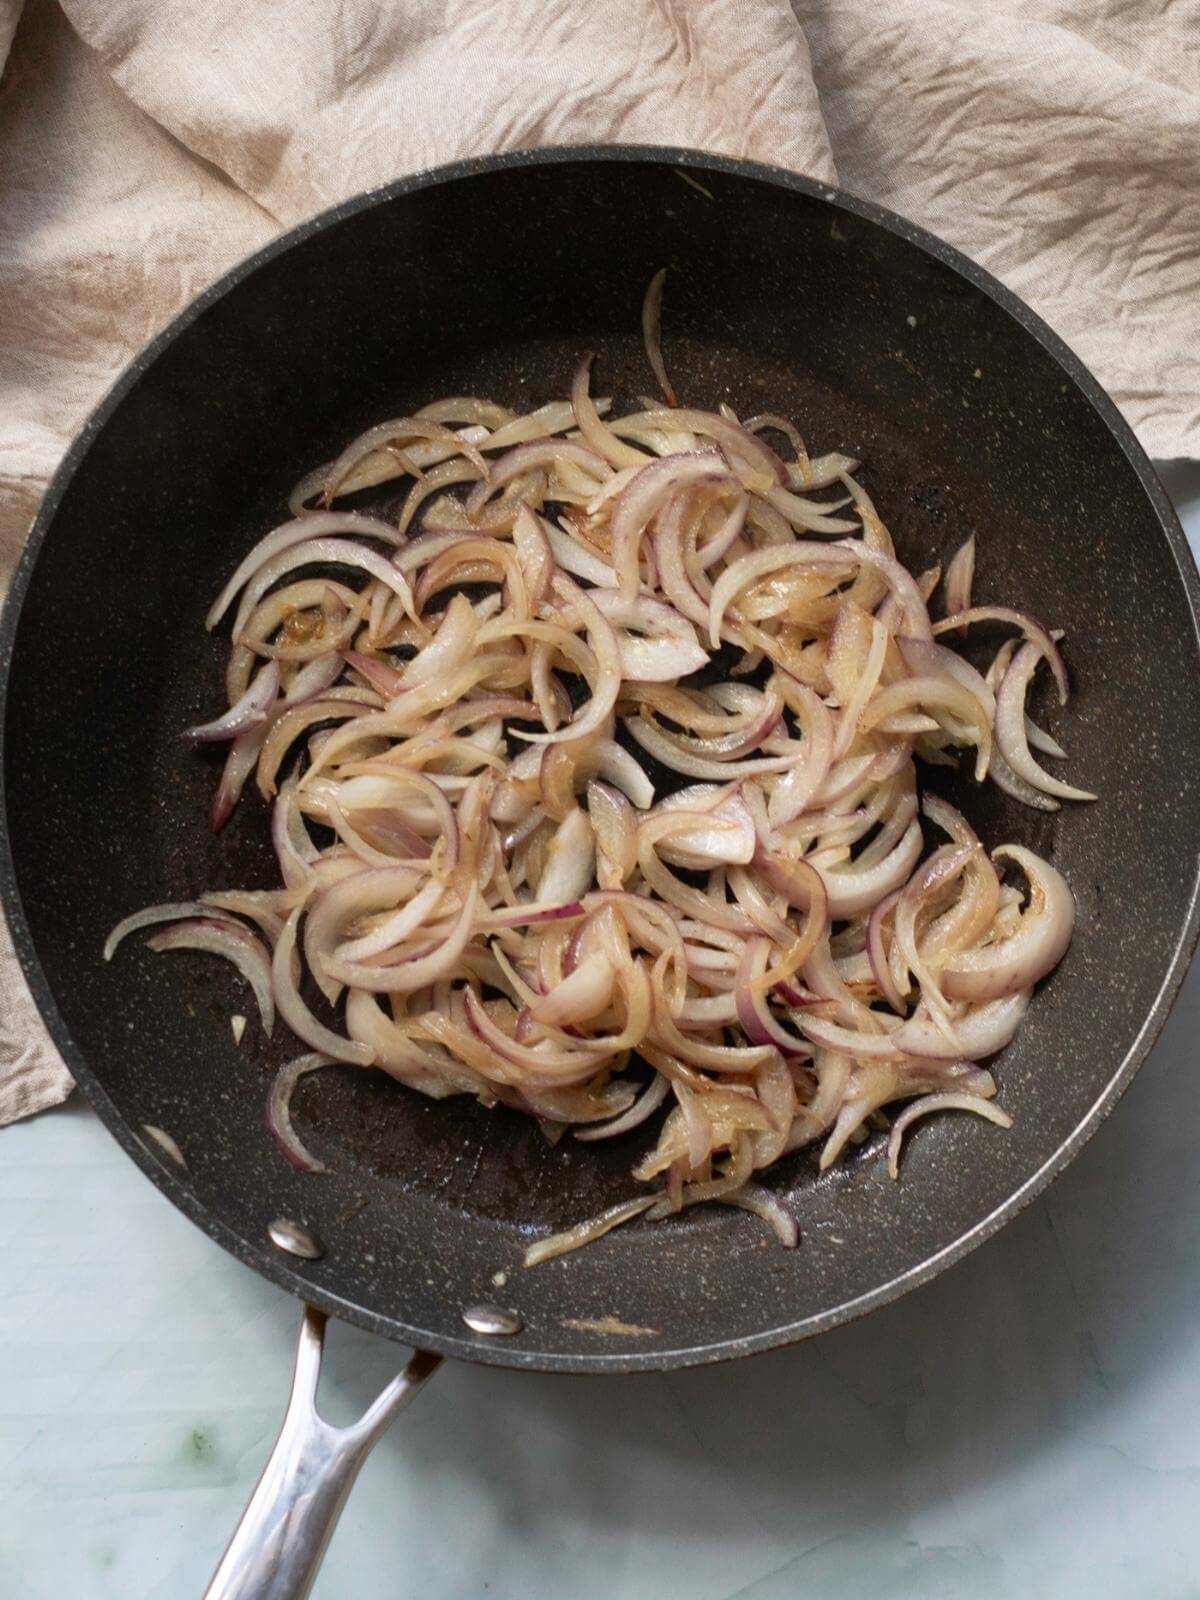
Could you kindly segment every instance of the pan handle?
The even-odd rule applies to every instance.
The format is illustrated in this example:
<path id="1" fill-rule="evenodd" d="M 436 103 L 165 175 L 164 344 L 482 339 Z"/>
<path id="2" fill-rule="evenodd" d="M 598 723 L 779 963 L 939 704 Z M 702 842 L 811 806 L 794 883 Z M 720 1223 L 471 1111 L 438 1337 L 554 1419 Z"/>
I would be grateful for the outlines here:
<path id="1" fill-rule="evenodd" d="M 334 1428 L 320 1417 L 315 1407 L 326 1323 L 325 1314 L 305 1305 L 302 1321 L 291 1395 L 280 1433 L 239 1525 L 207 1589 L 204 1600 L 302 1600 L 308 1596 L 336 1522 L 366 1456 L 394 1418 L 410 1402 L 441 1363 L 440 1355 L 418 1350 L 357 1422 L 345 1428 Z"/>

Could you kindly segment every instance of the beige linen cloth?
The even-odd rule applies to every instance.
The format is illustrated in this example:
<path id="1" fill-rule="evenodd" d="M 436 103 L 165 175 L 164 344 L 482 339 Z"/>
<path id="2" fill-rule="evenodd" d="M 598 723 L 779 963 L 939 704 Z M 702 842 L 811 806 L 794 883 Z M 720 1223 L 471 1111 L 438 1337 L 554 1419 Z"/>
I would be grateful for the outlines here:
<path id="1" fill-rule="evenodd" d="M 0 577 L 7 582 L 40 495 L 74 431 L 133 354 L 214 275 L 288 226 L 356 190 L 457 157 L 542 144 L 619 141 L 688 145 L 788 165 L 887 204 L 954 242 L 1031 302 L 1093 368 L 1156 456 L 1200 455 L 1200 8 L 1194 0 L 766 0 L 27 0 L 0 0 Z M 36 1017 L 8 941 L 0 938 L 0 1124 L 63 1100 L 71 1083 Z"/>

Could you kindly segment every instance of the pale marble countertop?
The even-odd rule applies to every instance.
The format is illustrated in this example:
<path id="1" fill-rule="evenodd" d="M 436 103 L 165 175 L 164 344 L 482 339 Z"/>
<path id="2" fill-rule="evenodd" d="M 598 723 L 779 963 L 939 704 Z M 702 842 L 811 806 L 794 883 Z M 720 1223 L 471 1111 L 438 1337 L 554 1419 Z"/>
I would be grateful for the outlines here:
<path id="1" fill-rule="evenodd" d="M 618 1379 L 544 1378 L 449 1365 L 375 1450 L 350 1501 L 315 1591 L 317 1599 L 666 1600 L 834 1600 L 1192 1600 L 1200 1591 L 1200 1138 L 1197 1133 L 1200 972 L 1193 972 L 1158 1047 L 1115 1114 L 1065 1176 L 999 1236 L 930 1286 L 858 1323 L 791 1350 L 716 1369 Z M 288 1387 L 299 1307 L 232 1260 L 173 1209 L 119 1151 L 92 1113 L 79 1101 L 0 1134 L 0 1225 L 5 1293 L 0 1306 L 0 1593 L 8 1600 L 191 1600 L 201 1594 L 274 1437 Z M 322 1403 L 333 1421 L 361 1408 L 397 1366 L 397 1348 L 340 1326 L 332 1330 Z M 1200 548 L 1200 468 L 1165 473 L 1195 546 Z"/>

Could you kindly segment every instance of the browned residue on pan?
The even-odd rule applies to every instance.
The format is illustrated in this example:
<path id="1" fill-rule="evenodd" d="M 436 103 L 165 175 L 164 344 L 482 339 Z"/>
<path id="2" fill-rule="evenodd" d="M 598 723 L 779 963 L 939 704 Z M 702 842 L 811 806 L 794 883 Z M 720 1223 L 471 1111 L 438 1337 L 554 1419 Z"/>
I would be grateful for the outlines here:
<path id="1" fill-rule="evenodd" d="M 611 1314 L 602 1318 L 594 1319 L 563 1319 L 562 1325 L 573 1330 L 598 1334 L 630 1337 L 647 1337 L 657 1335 L 659 1330 L 624 1322 Z"/>

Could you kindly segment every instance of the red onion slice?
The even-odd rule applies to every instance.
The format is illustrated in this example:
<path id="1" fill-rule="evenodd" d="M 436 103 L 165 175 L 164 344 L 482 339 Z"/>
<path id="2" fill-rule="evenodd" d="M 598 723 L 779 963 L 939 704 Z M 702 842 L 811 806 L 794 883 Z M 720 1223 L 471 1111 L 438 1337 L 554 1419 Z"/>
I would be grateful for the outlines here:
<path id="1" fill-rule="evenodd" d="M 543 904 L 564 904 L 577 902 L 592 886 L 595 864 L 595 835 L 588 813 L 576 807 L 560 824 L 546 850 L 546 864 L 536 888 L 536 899 Z"/>
<path id="2" fill-rule="evenodd" d="M 527 1248 L 522 1265 L 529 1268 L 573 1251 L 602 1237 L 616 1227 L 641 1215 L 659 1202 L 661 1195 L 653 1194 L 614 1206 L 597 1216 L 568 1230 L 546 1237 Z"/>
<path id="3" fill-rule="evenodd" d="M 598 668 L 596 679 L 592 684 L 592 696 L 585 710 L 562 728 L 550 733 L 535 734 L 519 731 L 518 736 L 530 742 L 547 744 L 573 742 L 588 736 L 602 727 L 615 706 L 622 682 L 619 649 L 615 632 L 588 592 L 583 590 L 570 579 L 560 574 L 554 580 L 555 591 L 572 609 L 581 615 Z"/>
<path id="4" fill-rule="evenodd" d="M 332 1057 L 319 1053 L 310 1053 L 299 1057 L 281 1067 L 273 1080 L 267 1103 L 267 1126 L 288 1161 L 300 1171 L 317 1174 L 328 1172 L 327 1166 L 309 1152 L 300 1140 L 293 1127 L 290 1111 L 291 1098 L 300 1078 L 311 1072 L 335 1063 Z"/>
<path id="5" fill-rule="evenodd" d="M 958 1110 L 975 1113 L 1005 1130 L 1012 1127 L 1012 1118 L 998 1106 L 976 1094 L 937 1091 L 910 1103 L 900 1114 L 892 1126 L 887 1146 L 887 1163 L 890 1176 L 897 1180 L 899 1175 L 899 1161 L 904 1132 L 918 1119 L 935 1112 L 947 1110 Z"/>
<path id="6" fill-rule="evenodd" d="M 969 951 L 950 964 L 941 975 L 941 986 L 948 997 L 975 1002 L 990 1000 L 1029 989 L 1058 965 L 1070 944 L 1075 922 L 1075 901 L 1065 878 L 1046 861 L 1019 845 L 1001 846 L 992 854 L 1016 861 L 1029 881 L 1029 902 L 1015 931 L 1005 938 Z"/>
<path id="7" fill-rule="evenodd" d="M 547 522 L 544 526 L 554 559 L 562 570 L 583 579 L 596 588 L 604 590 L 616 589 L 618 581 L 616 572 L 596 554 L 573 538 L 563 529 Z"/>
<path id="8" fill-rule="evenodd" d="M 601 952 L 585 958 L 549 995 L 539 997 L 529 1006 L 535 1021 L 551 1027 L 563 1028 L 588 1022 L 605 1011 L 611 1003 L 617 971 L 611 960 Z"/>
<path id="9" fill-rule="evenodd" d="M 1025 728 L 1025 702 L 1028 685 L 1044 652 L 1038 643 L 1028 642 L 1019 649 L 1005 672 L 996 695 L 995 738 L 1001 755 L 1016 777 L 1040 792 L 1057 798 L 1090 801 L 1097 799 L 1095 794 L 1068 785 L 1045 771 L 1031 755 Z"/>
<path id="10" fill-rule="evenodd" d="M 424 922 L 433 916 L 446 892 L 444 885 L 432 880 L 422 888 L 403 906 L 368 934 L 336 947 L 336 953 L 339 959 L 350 962 L 360 962 L 380 954 L 401 943 L 420 929 Z"/>
<path id="11" fill-rule="evenodd" d="M 643 827 L 652 820 L 678 819 L 678 824 L 658 840 L 656 846 L 661 857 L 673 864 L 700 870 L 718 864 L 744 864 L 753 860 L 757 844 L 757 835 L 753 817 L 742 795 L 736 790 L 697 816 L 694 826 L 682 819 L 690 810 L 684 799 L 685 791 L 660 804 L 643 823 Z"/>
<path id="12" fill-rule="evenodd" d="M 264 724 L 247 730 L 236 737 L 230 746 L 220 781 L 210 806 L 209 825 L 212 832 L 219 832 L 232 813 L 237 804 L 247 779 L 257 763 L 268 732 L 268 726 Z"/>
<path id="13" fill-rule="evenodd" d="M 221 716 L 213 721 L 187 729 L 182 738 L 193 743 L 218 742 L 235 738 L 239 735 L 257 728 L 265 722 L 269 710 L 275 702 L 280 682 L 279 662 L 272 659 L 257 675 L 240 699 Z"/>
<path id="14" fill-rule="evenodd" d="M 653 804 L 655 795 L 653 784 L 633 755 L 613 740 L 599 742 L 596 750 L 599 776 L 620 790 L 638 810 L 647 810 Z"/>
<path id="15" fill-rule="evenodd" d="M 140 1129 L 153 1143 L 157 1148 L 183 1169 L 187 1170 L 188 1164 L 176 1140 L 162 1128 L 144 1122 Z"/>
<path id="16" fill-rule="evenodd" d="M 675 682 L 707 665 L 708 653 L 697 640 L 693 624 L 668 605 L 641 596 L 631 601 L 625 600 L 611 590 L 599 589 L 592 594 L 593 603 L 611 623 L 623 630 L 617 637 L 623 678 L 643 682 Z M 647 637 L 630 636 L 630 628 Z"/>
<path id="17" fill-rule="evenodd" d="M 313 1048 L 337 1060 L 363 1066 L 371 1066 L 374 1056 L 373 1051 L 369 1046 L 342 1037 L 319 1021 L 304 1003 L 299 991 L 299 960 L 296 950 L 296 934 L 301 911 L 297 909 L 292 912 L 276 945 L 271 970 L 273 989 L 280 1015 L 294 1034 Z"/>
<path id="18" fill-rule="evenodd" d="M 616 468 L 640 467 L 646 464 L 648 459 L 643 452 L 619 439 L 603 422 L 589 392 L 589 377 L 594 355 L 588 352 L 582 359 L 576 371 L 572 387 L 572 405 L 575 421 L 586 445 Z"/>
<path id="19" fill-rule="evenodd" d="M 1061 704 L 1066 704 L 1069 692 L 1069 682 L 1065 664 L 1054 637 L 1041 623 L 1027 613 L 1007 607 L 991 606 L 977 606 L 961 612 L 936 624 L 932 630 L 935 636 L 953 628 L 962 628 L 979 621 L 992 621 L 1011 624 L 1024 632 L 1028 641 L 1036 647 L 1037 654 L 1045 657 L 1055 678 Z"/>
<path id="20" fill-rule="evenodd" d="M 359 570 L 392 590 L 410 616 L 414 616 L 412 591 L 407 581 L 394 565 L 374 550 L 335 538 L 311 538 L 285 549 L 260 567 L 245 589 L 233 626 L 234 637 L 241 634 L 253 609 L 272 586 L 293 571 L 308 565 L 337 565 Z"/>
<path id="21" fill-rule="evenodd" d="M 253 991 L 265 1035 L 270 1036 L 274 1027 L 275 1005 L 272 990 L 270 954 L 259 939 L 239 923 L 216 917 L 207 909 L 203 920 L 179 922 L 147 940 L 149 947 L 157 952 L 185 949 L 218 955 L 230 961 L 246 979 Z"/>
<path id="22" fill-rule="evenodd" d="M 588 813 L 595 836 L 597 856 L 597 879 L 601 889 L 619 889 L 635 869 L 637 862 L 637 819 L 633 808 L 623 792 L 607 783 L 593 779 L 587 787 Z"/>
<path id="23" fill-rule="evenodd" d="M 103 948 L 103 960 L 110 961 L 119 946 L 128 935 L 145 927 L 168 922 L 199 919 L 226 924 L 233 927 L 242 926 L 234 917 L 202 901 L 184 901 L 154 905 L 135 912 L 119 921 L 110 932 Z"/>
<path id="24" fill-rule="evenodd" d="M 714 1197 L 719 1203 L 753 1213 L 769 1224 L 780 1244 L 785 1248 L 794 1248 L 799 1242 L 798 1224 L 775 1195 L 758 1185 L 747 1184 L 730 1193 Z"/>
<path id="25" fill-rule="evenodd" d="M 468 660 L 474 647 L 478 631 L 478 622 L 473 605 L 460 592 L 452 597 L 432 641 L 422 649 L 401 674 L 401 688 L 406 690 L 429 683 L 452 674 Z"/>
<path id="26" fill-rule="evenodd" d="M 504 485 L 536 468 L 553 467 L 561 462 L 574 463 L 594 475 L 599 484 L 612 470 L 600 455 L 578 442 L 546 436 L 517 446 L 492 464 L 489 478 L 475 487 L 465 504 L 468 517 L 474 519 L 487 503 Z"/>
<path id="27" fill-rule="evenodd" d="M 403 543 L 403 536 L 390 524 L 379 519 L 357 513 L 323 511 L 307 514 L 281 526 L 261 540 L 242 561 L 215 601 L 206 618 L 206 627 L 211 631 L 225 614 L 237 593 L 264 566 L 276 557 L 302 543 L 341 534 L 355 534 L 397 546 Z M 235 629 L 235 635 L 241 632 L 241 627 Z"/>
<path id="28" fill-rule="evenodd" d="M 885 919 L 894 908 L 902 891 L 897 890 L 887 896 L 875 906 L 869 916 L 867 934 L 867 950 L 871 971 L 875 982 L 887 1004 L 899 1015 L 904 1015 L 904 1002 L 894 978 L 891 965 L 884 947 L 882 927 Z"/>
<path id="29" fill-rule="evenodd" d="M 572 902 L 556 904 L 524 903 L 516 906 L 493 909 L 482 914 L 480 920 L 480 926 L 483 931 L 530 926 L 571 919 L 585 915 L 585 906 L 577 900 Z"/>
<path id="30" fill-rule="evenodd" d="M 825 869 L 820 872 L 829 898 L 829 915 L 836 920 L 854 917 L 869 911 L 886 896 L 906 883 L 921 854 L 923 842 L 920 824 L 914 820 L 908 826 L 900 840 L 886 858 L 873 867 L 862 869 L 852 865 L 843 870 Z"/>
<path id="31" fill-rule="evenodd" d="M 663 1103 L 671 1087 L 669 1079 L 657 1074 L 649 1085 L 628 1110 L 610 1121 L 588 1127 L 575 1129 L 572 1136 L 580 1142 L 596 1142 L 618 1136 L 630 1131 L 646 1122 Z"/>
<path id="32" fill-rule="evenodd" d="M 774 487 L 765 491 L 763 497 L 767 503 L 780 513 L 793 527 L 821 533 L 842 534 L 854 531 L 856 524 L 845 519 L 828 515 L 825 509 L 785 488 Z"/>
<path id="33" fill-rule="evenodd" d="M 461 452 L 484 478 L 490 469 L 485 459 L 469 440 L 428 417 L 404 417 L 375 425 L 353 441 L 331 465 L 325 481 L 323 495 L 326 506 L 342 492 L 342 486 L 359 463 L 376 451 L 386 450 L 394 454 L 400 440 L 431 442 L 442 445 L 452 452 Z"/>
<path id="34" fill-rule="evenodd" d="M 951 617 L 969 610 L 971 606 L 971 594 L 975 564 L 976 539 L 973 533 L 957 551 L 947 567 L 945 578 L 945 596 L 947 615 Z"/>
<path id="35" fill-rule="evenodd" d="M 412 993 L 449 975 L 454 971 L 472 933 L 479 897 L 479 886 L 473 882 L 466 890 L 460 911 L 445 936 L 433 950 L 400 963 L 386 966 L 374 966 L 342 959 L 336 952 L 323 958 L 326 977 L 343 984 L 375 993 Z"/>
<path id="36" fill-rule="evenodd" d="M 651 410 L 609 423 L 614 432 L 623 437 L 645 435 L 647 431 L 660 430 L 677 435 L 684 431 L 712 439 L 732 466 L 752 480 L 747 486 L 759 489 L 787 481 L 787 469 L 774 451 L 760 439 L 730 419 L 697 409 L 677 408 L 672 410 Z"/>
<path id="37" fill-rule="evenodd" d="M 996 1053 L 1011 1041 L 1028 1006 L 1031 991 L 1026 990 L 971 1008 L 954 1018 L 954 1030 L 959 1046 L 957 1052 L 922 1007 L 890 1038 L 897 1050 L 907 1055 L 945 1060 L 978 1060 Z"/>
<path id="38" fill-rule="evenodd" d="M 766 996 L 755 983 L 765 974 L 772 947 L 769 938 L 758 936 L 748 940 L 738 970 L 734 998 L 737 1021 L 752 1044 L 774 1045 L 786 1059 L 794 1059 L 808 1053 L 805 1041 L 786 1030 L 770 1010 Z"/>
<path id="39" fill-rule="evenodd" d="M 795 755 L 788 755 L 735 761 L 703 758 L 681 746 L 678 739 L 661 728 L 649 717 L 631 716 L 624 719 L 624 727 L 637 743 L 664 766 L 685 776 L 707 780 L 722 780 L 785 772 L 794 765 Z"/>
<path id="40" fill-rule="evenodd" d="M 713 650 L 719 648 L 725 613 L 735 596 L 751 583 L 789 567 L 805 567 L 820 575 L 828 575 L 832 584 L 848 576 L 863 550 L 862 545 L 822 545 L 810 540 L 796 540 L 792 544 L 755 551 L 736 560 L 723 572 L 714 586 L 708 609 L 709 640 Z"/>
<path id="41" fill-rule="evenodd" d="M 661 348 L 661 314 L 663 294 L 667 269 L 662 267 L 651 279 L 643 300 L 642 313 L 642 329 L 644 345 L 648 360 L 668 405 L 675 408 L 678 403 L 676 394 L 667 374 Z"/>
<path id="42" fill-rule="evenodd" d="M 701 484 L 713 484 L 729 479 L 728 468 L 720 455 L 709 450 L 667 456 L 645 467 L 633 477 L 616 502 L 611 521 L 612 565 L 617 575 L 620 596 L 627 601 L 635 599 L 639 591 L 638 558 L 640 541 L 651 521 L 668 498 Z"/>

